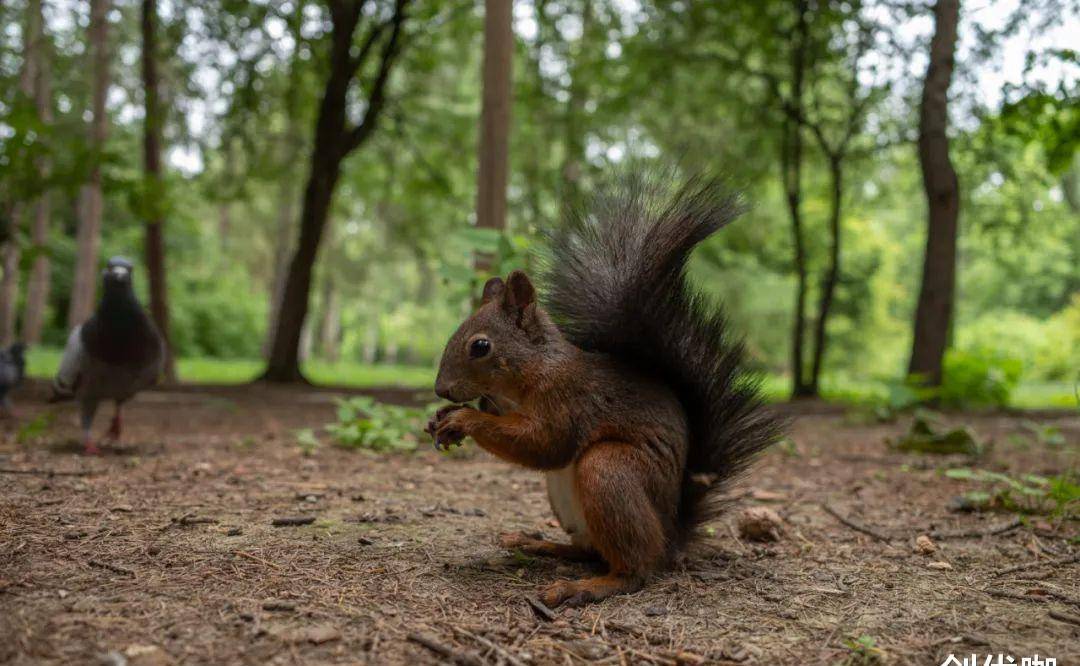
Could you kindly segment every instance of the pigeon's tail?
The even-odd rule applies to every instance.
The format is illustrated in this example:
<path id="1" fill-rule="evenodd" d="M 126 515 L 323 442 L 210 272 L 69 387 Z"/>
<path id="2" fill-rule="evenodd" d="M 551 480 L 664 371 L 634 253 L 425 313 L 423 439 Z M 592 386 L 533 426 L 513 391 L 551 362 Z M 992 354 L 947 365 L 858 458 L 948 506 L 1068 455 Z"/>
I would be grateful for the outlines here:
<path id="1" fill-rule="evenodd" d="M 78 383 L 83 356 L 83 348 L 81 338 L 81 326 L 77 326 L 72 331 L 67 341 L 59 368 L 53 382 L 53 394 L 49 402 L 55 402 L 72 398 Z"/>

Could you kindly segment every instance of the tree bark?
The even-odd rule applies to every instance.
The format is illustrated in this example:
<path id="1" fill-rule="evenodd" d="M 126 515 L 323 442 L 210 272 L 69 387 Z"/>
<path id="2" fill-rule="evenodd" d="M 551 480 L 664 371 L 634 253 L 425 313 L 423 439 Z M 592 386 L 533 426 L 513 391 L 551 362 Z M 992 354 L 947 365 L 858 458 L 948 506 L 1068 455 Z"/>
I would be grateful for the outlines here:
<path id="1" fill-rule="evenodd" d="M 167 382 L 174 383 L 176 379 L 175 366 L 169 333 L 169 320 L 164 239 L 164 184 L 161 159 L 162 127 L 162 116 L 158 96 L 158 86 L 156 34 L 156 0 L 143 0 L 141 18 L 142 46 L 142 71 L 145 107 L 144 130 L 144 161 L 146 185 L 144 206 L 147 212 L 144 249 L 150 289 L 150 307 L 151 315 L 165 343 L 164 375 Z"/>
<path id="2" fill-rule="evenodd" d="M 581 121 L 585 114 L 585 107 L 588 97 L 588 87 L 584 79 L 586 50 L 590 44 L 590 31 L 593 21 L 592 0 L 582 0 L 581 27 L 582 32 L 570 70 L 571 77 L 565 113 L 564 138 L 564 157 L 561 169 L 561 217 L 564 222 L 578 214 L 582 205 L 582 190 L 581 183 L 584 169 L 585 153 L 584 133 Z"/>
<path id="3" fill-rule="evenodd" d="M 919 159 L 928 206 L 928 229 L 921 285 L 915 314 L 913 346 L 908 373 L 927 385 L 936 386 L 941 384 L 943 363 L 952 317 L 954 300 L 959 203 L 959 187 L 957 175 L 950 159 L 947 131 L 948 119 L 948 91 L 952 78 L 960 8 L 960 0 L 938 0 L 934 7 L 935 31 L 930 44 L 929 64 L 925 78 L 920 109 L 920 126 L 918 142 Z"/>
<path id="4" fill-rule="evenodd" d="M 291 31 L 295 47 L 290 63 L 289 79 L 285 104 L 287 114 L 283 163 L 283 174 L 278 185 L 278 207 L 273 244 L 273 265 L 270 285 L 267 330 L 262 349 L 263 356 L 268 358 L 284 292 L 285 281 L 290 260 L 290 244 L 298 190 L 291 170 L 301 153 L 302 142 L 299 123 L 299 101 L 302 31 L 302 19 L 305 2 L 299 2 L 293 16 Z"/>
<path id="5" fill-rule="evenodd" d="M 103 207 L 101 156 L 108 130 L 106 100 L 109 84 L 108 22 L 109 0 L 91 0 L 88 36 L 93 83 L 92 94 L 92 119 L 89 129 L 90 145 L 93 155 L 89 174 L 80 191 L 78 209 L 76 262 L 68 314 L 68 327 L 77 326 L 87 319 L 93 312 L 98 275 Z"/>
<path id="6" fill-rule="evenodd" d="M 804 356 L 804 343 L 806 327 L 807 270 L 801 206 L 801 191 L 804 138 L 802 124 L 798 119 L 803 116 L 803 94 L 806 66 L 806 55 L 809 5 L 807 0 L 796 0 L 796 15 L 795 41 L 791 61 L 791 96 L 789 103 L 792 108 L 787 110 L 783 131 L 781 167 L 783 171 L 785 197 L 791 222 L 796 276 L 795 312 L 792 333 L 791 361 L 793 381 L 792 398 L 814 396 L 813 388 L 805 377 Z"/>
<path id="7" fill-rule="evenodd" d="M 814 333 L 814 352 L 809 387 L 811 395 L 819 395 L 820 379 L 827 343 L 827 323 L 839 278 L 841 242 L 841 228 L 843 185 L 843 153 L 829 155 L 829 169 L 831 186 L 829 228 L 830 234 L 830 251 L 829 262 L 822 284 L 817 318 Z"/>
<path id="8" fill-rule="evenodd" d="M 322 317 L 319 334 L 320 342 L 320 351 L 323 358 L 329 362 L 336 363 L 339 357 L 341 327 L 340 322 L 340 300 L 333 275 L 329 273 L 324 278 L 322 301 Z"/>
<path id="9" fill-rule="evenodd" d="M 49 193 L 43 190 L 30 208 L 31 247 L 34 257 L 27 286 L 27 293 L 23 319 L 22 340 L 28 344 L 34 345 L 40 342 L 49 295 L 51 269 L 48 244 L 50 221 L 50 206 Z M 38 119 L 45 126 L 53 121 L 49 64 L 50 55 L 47 51 L 47 46 L 41 0 L 32 0 L 28 9 L 28 18 L 32 27 L 28 36 L 33 44 L 32 51 L 26 55 L 34 61 L 33 94 Z M 44 182 L 48 175 L 49 165 L 45 159 L 36 164 L 39 177 Z"/>
<path id="10" fill-rule="evenodd" d="M 262 379 L 277 382 L 306 382 L 299 366 L 300 339 L 308 313 L 313 270 L 343 159 L 369 139 L 377 124 L 385 103 L 386 85 L 398 54 L 408 0 L 395 0 L 394 11 L 388 22 L 374 25 L 353 54 L 353 34 L 361 17 L 362 3 L 339 0 L 330 4 L 332 25 L 330 67 L 318 113 L 309 176 L 302 202 L 299 237 L 289 268 L 269 359 Z M 383 44 L 378 70 L 369 88 L 367 108 L 361 122 L 352 128 L 347 125 L 346 102 L 350 85 L 380 38 L 388 29 L 389 35 Z"/>
<path id="11" fill-rule="evenodd" d="M 502 230 L 506 228 L 507 190 L 509 163 L 509 134 L 511 114 L 511 80 L 513 41 L 512 22 L 512 0 L 485 0 L 482 112 L 481 113 L 476 218 L 476 227 Z M 476 257 L 477 270 L 486 271 L 491 267 L 492 257 L 478 253 Z"/>

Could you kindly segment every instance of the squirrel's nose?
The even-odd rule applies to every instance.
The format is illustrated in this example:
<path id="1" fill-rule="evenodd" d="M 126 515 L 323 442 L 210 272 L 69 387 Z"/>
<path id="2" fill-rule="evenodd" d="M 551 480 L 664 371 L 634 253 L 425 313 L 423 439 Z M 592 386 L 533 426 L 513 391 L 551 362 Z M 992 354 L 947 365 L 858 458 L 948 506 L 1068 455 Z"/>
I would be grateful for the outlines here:
<path id="1" fill-rule="evenodd" d="M 437 380 L 435 386 L 435 392 L 438 397 L 449 401 L 453 401 L 451 396 L 452 392 L 450 383 Z"/>

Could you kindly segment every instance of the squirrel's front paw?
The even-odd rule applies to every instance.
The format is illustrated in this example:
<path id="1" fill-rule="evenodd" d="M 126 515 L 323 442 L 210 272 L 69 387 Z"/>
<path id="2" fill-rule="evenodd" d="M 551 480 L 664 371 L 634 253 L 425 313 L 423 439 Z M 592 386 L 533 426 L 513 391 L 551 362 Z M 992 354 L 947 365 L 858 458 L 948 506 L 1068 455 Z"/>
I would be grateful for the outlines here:
<path id="1" fill-rule="evenodd" d="M 443 425 L 450 414 L 465 407 L 464 405 L 451 404 L 441 407 L 430 417 L 424 429 L 425 433 L 433 437 L 434 443 L 436 449 L 443 449 L 445 442 L 441 441 L 438 434 L 439 428 Z"/>
<path id="2" fill-rule="evenodd" d="M 462 417 L 469 410 L 459 405 L 441 408 L 433 418 L 434 423 L 428 425 L 433 428 L 435 448 L 439 450 L 448 450 L 450 446 L 460 443 L 467 435 Z"/>

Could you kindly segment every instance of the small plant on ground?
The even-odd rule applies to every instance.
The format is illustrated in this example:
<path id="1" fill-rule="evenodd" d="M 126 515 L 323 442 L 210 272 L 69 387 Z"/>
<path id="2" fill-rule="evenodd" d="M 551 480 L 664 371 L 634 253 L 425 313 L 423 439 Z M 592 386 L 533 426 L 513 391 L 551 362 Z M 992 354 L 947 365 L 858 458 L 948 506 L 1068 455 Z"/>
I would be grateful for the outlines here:
<path id="1" fill-rule="evenodd" d="M 56 418 L 56 412 L 52 411 L 46 411 L 19 426 L 16 435 L 16 440 L 20 445 L 28 443 L 40 437 L 49 431 Z"/>
<path id="2" fill-rule="evenodd" d="M 869 635 L 864 634 L 854 638 L 850 638 L 846 640 L 845 644 L 850 652 L 848 656 L 842 663 L 854 666 L 859 665 L 866 665 L 884 663 L 887 657 L 887 653 L 881 648 L 876 645 L 876 639 Z"/>
<path id="3" fill-rule="evenodd" d="M 313 430 L 309 428 L 304 428 L 295 431 L 294 434 L 295 439 L 302 455 L 306 457 L 313 455 L 321 445 Z"/>
<path id="4" fill-rule="evenodd" d="M 984 488 L 966 493 L 964 497 L 975 507 L 985 509 L 1000 509 L 1017 513 L 1059 516 L 1071 518 L 1080 517 L 1080 481 L 1075 472 L 1049 477 L 1027 474 L 1017 477 L 993 471 L 964 468 L 946 470 L 945 475 L 950 478 L 983 484 Z"/>
<path id="5" fill-rule="evenodd" d="M 889 444 L 898 451 L 944 455 L 949 454 L 963 454 L 973 456 L 981 456 L 988 450 L 988 444 L 980 440 L 968 426 L 949 429 L 944 427 L 937 416 L 931 412 L 922 409 L 916 411 L 908 432 Z"/>
<path id="6" fill-rule="evenodd" d="M 368 396 L 357 396 L 338 401 L 337 422 L 327 425 L 326 429 L 338 445 L 349 448 L 358 448 L 379 451 L 411 451 L 417 449 L 428 410 L 381 403 Z"/>

